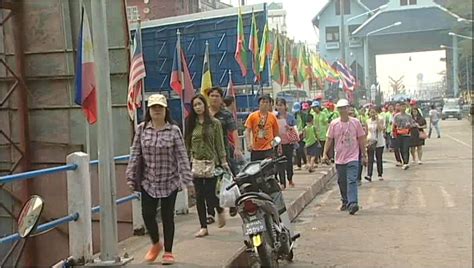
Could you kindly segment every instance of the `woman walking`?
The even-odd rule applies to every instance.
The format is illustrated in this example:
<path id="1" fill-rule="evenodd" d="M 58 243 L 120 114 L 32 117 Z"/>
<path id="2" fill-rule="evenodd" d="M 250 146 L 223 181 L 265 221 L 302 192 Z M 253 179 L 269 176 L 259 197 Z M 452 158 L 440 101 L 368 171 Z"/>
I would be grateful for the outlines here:
<path id="1" fill-rule="evenodd" d="M 415 124 L 411 131 L 411 144 L 410 148 L 413 161 L 414 164 L 416 164 L 418 159 L 418 165 L 422 165 L 422 159 L 423 153 L 422 146 L 424 146 L 427 135 L 424 130 L 427 126 L 427 123 L 423 116 L 420 114 L 418 109 L 411 109 L 411 115 L 415 123 Z"/>
<path id="2" fill-rule="evenodd" d="M 368 175 L 364 178 L 368 181 L 372 181 L 373 168 L 374 160 L 376 159 L 378 178 L 381 182 L 383 179 L 383 162 L 382 158 L 385 145 L 385 140 L 384 136 L 385 128 L 385 122 L 384 118 L 379 118 L 379 111 L 376 110 L 376 107 L 372 106 L 369 110 L 369 118 L 367 121 L 367 126 L 368 130 L 367 135 L 367 139 L 368 143 L 367 148 L 368 159 L 367 174 Z"/>
<path id="3" fill-rule="evenodd" d="M 216 195 L 216 189 L 217 179 L 214 174 L 215 167 L 220 166 L 230 170 L 226 160 L 226 155 L 222 128 L 219 120 L 211 117 L 209 111 L 208 105 L 204 96 L 200 94 L 193 97 L 191 102 L 192 110 L 189 115 L 186 123 L 185 136 L 185 142 L 188 153 L 191 157 L 195 189 L 196 189 L 196 203 L 201 229 L 196 233 L 195 237 L 203 237 L 208 235 L 206 211 L 206 206 L 212 208 L 216 208 L 218 215 L 218 227 L 222 228 L 225 224 L 224 208 L 219 207 L 219 201 Z"/>
<path id="4" fill-rule="evenodd" d="M 279 127 L 279 131 L 282 142 L 282 154 L 286 156 L 286 161 L 285 168 L 283 168 L 279 171 L 280 183 L 283 189 L 287 188 L 286 187 L 286 178 L 290 187 L 294 187 L 293 178 L 293 161 L 294 145 L 290 138 L 290 135 L 294 134 L 294 136 L 298 137 L 295 127 L 296 121 L 293 115 L 288 113 L 288 109 L 287 104 L 285 99 L 280 98 L 276 100 L 277 119 Z"/>
<path id="5" fill-rule="evenodd" d="M 174 220 L 175 204 L 177 193 L 183 185 L 192 186 L 192 175 L 181 131 L 177 126 L 172 124 L 171 116 L 166 97 L 160 94 L 153 94 L 148 99 L 148 108 L 144 122 L 138 125 L 131 149 L 130 159 L 126 171 L 127 183 L 132 191 L 141 191 L 142 214 L 146 228 L 153 244 L 145 256 L 145 261 L 152 262 L 157 258 L 164 245 L 160 243 L 159 230 L 156 218 L 158 202 L 161 202 L 161 218 L 163 226 L 165 251 L 161 264 L 171 264 L 175 262 L 172 250 L 175 229 Z"/>

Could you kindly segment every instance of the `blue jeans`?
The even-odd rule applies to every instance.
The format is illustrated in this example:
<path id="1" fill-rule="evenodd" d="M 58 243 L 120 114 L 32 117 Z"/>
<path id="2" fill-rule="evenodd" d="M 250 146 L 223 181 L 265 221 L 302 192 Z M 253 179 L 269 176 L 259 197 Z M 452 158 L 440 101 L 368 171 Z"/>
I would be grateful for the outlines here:
<path id="1" fill-rule="evenodd" d="M 440 137 L 440 131 L 439 124 L 439 120 L 435 122 L 431 122 L 430 126 L 429 131 L 428 137 L 431 137 L 432 129 L 434 127 L 437 133 L 438 137 Z"/>
<path id="2" fill-rule="evenodd" d="M 360 165 L 359 161 L 353 161 L 346 164 L 336 164 L 336 168 L 338 177 L 338 183 L 341 195 L 341 199 L 342 203 L 348 205 L 354 203 L 358 204 L 358 190 L 357 179 L 359 171 L 359 167 Z"/>

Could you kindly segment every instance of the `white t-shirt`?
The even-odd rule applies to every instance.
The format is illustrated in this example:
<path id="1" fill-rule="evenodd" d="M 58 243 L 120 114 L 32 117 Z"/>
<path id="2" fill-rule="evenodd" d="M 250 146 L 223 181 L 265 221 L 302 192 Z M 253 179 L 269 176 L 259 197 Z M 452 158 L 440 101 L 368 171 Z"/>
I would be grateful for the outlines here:
<path id="1" fill-rule="evenodd" d="M 439 113 L 436 109 L 433 109 L 429 111 L 429 114 L 431 122 L 435 122 L 439 121 L 440 118 Z"/>
<path id="2" fill-rule="evenodd" d="M 377 140 L 377 144 L 376 147 L 384 147 L 385 145 L 385 141 L 383 133 L 385 131 L 377 131 L 377 120 L 372 120 L 370 117 L 367 121 L 368 131 L 367 140 L 369 141 L 373 140 Z M 379 117 L 378 119 L 384 126 L 385 128 L 385 120 Z"/>

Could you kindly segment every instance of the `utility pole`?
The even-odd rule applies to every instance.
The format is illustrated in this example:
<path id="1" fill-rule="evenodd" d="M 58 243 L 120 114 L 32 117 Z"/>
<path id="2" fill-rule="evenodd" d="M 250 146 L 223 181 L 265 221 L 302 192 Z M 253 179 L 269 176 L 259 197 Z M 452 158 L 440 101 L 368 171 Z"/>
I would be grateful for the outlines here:
<path id="1" fill-rule="evenodd" d="M 344 4 L 345 0 L 339 0 L 340 2 L 340 44 L 341 58 L 346 64 L 346 60 L 345 41 L 345 31 L 344 12 Z"/>
<path id="2" fill-rule="evenodd" d="M 458 40 L 456 35 L 453 35 L 452 38 L 452 45 L 453 49 L 452 52 L 453 62 L 452 60 L 453 68 L 453 74 L 452 78 L 453 80 L 453 94 L 455 98 L 458 97 L 459 88 L 458 73 L 458 56 L 459 58 L 458 49 Z"/>
<path id="3" fill-rule="evenodd" d="M 116 205 L 116 189 L 115 170 L 113 146 L 112 106 L 111 95 L 110 72 L 107 30 L 106 9 L 106 0 L 95 0 L 91 1 L 92 21 L 92 29 L 96 74 L 98 90 L 98 106 L 99 110 L 98 117 L 98 147 L 99 169 L 100 205 L 100 262 L 105 263 L 115 263 L 121 259 L 118 256 L 118 245 Z"/>

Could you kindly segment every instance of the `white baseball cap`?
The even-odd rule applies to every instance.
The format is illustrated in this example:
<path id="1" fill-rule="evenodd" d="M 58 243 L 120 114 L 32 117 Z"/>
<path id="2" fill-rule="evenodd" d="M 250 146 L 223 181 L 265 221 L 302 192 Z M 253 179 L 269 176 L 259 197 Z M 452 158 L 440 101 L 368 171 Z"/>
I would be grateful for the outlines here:
<path id="1" fill-rule="evenodd" d="M 336 106 L 337 108 L 349 106 L 350 105 L 348 101 L 349 100 L 343 99 L 339 99 L 337 103 L 336 102 Z"/>
<path id="2" fill-rule="evenodd" d="M 165 107 L 167 107 L 167 100 L 165 96 L 161 94 L 154 94 L 148 97 L 148 107 L 154 106 L 155 105 L 159 105 Z"/>

